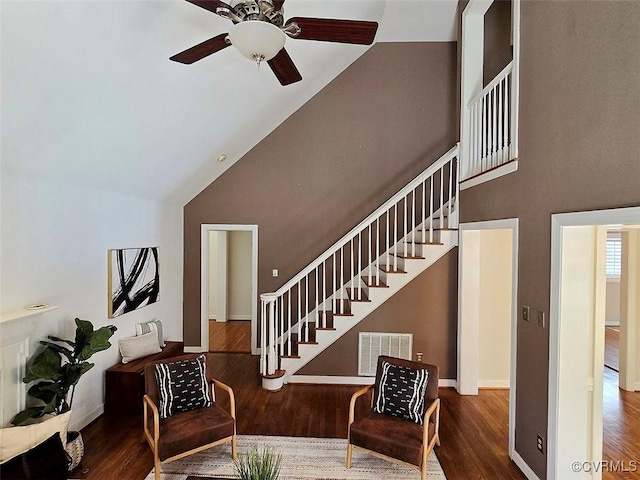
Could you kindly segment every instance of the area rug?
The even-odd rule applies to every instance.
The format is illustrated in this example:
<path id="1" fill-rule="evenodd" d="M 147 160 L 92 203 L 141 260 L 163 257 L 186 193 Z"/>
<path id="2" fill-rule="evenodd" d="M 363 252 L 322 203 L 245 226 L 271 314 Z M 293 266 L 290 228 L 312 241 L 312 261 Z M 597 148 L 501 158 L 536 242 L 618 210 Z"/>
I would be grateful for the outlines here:
<path id="1" fill-rule="evenodd" d="M 246 452 L 253 443 L 259 447 L 270 445 L 282 454 L 282 463 L 279 480 L 412 480 L 420 478 L 420 471 L 373 456 L 354 449 L 351 469 L 345 469 L 346 439 L 334 439 L 294 437 L 238 435 L 238 453 Z M 161 466 L 161 480 L 186 480 L 188 476 L 215 479 L 234 479 L 234 471 L 230 444 L 225 444 Z M 428 480 L 442 480 L 446 478 L 436 457 L 432 452 L 428 460 Z M 154 480 L 153 469 L 144 480 Z"/>

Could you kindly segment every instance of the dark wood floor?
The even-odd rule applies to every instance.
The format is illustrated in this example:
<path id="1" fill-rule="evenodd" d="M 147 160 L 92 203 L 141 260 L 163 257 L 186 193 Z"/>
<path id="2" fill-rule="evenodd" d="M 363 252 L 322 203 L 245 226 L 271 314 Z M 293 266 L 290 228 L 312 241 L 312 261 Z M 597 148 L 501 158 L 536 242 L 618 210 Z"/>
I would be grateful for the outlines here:
<path id="1" fill-rule="evenodd" d="M 605 329 L 605 366 L 615 371 L 619 371 L 619 344 L 620 332 L 619 327 L 613 327 L 607 326 Z"/>
<path id="2" fill-rule="evenodd" d="M 258 370 L 258 358 L 249 354 L 227 353 L 215 353 L 214 376 L 233 387 L 236 396 L 238 419 L 238 433 L 247 434 L 346 438 L 348 406 L 351 395 L 359 387 L 312 385 L 287 385 L 281 392 L 267 392 L 261 388 Z M 449 480 L 487 479 L 494 480 L 526 478 L 508 457 L 508 390 L 481 390 L 478 396 L 460 396 L 452 388 L 441 388 L 441 446 L 436 448 L 435 452 Z M 94 479 L 140 480 L 144 478 L 152 468 L 152 457 L 146 443 L 142 443 L 141 419 L 137 417 L 108 417 L 102 416 L 82 431 L 85 442 L 86 453 L 81 465 L 73 473 L 73 478 Z M 604 460 L 627 461 L 640 458 L 640 393 L 630 393 L 619 390 L 617 373 L 605 368 L 604 403 Z M 637 474 L 605 472 L 604 479 L 638 478 Z M 226 404 L 224 396 L 220 395 L 217 401 Z M 366 402 L 360 402 L 360 408 L 366 408 Z"/>
<path id="3" fill-rule="evenodd" d="M 217 322 L 214 320 L 209 320 L 209 351 L 219 353 L 251 353 L 251 321 L 244 320 L 240 321 Z"/>
<path id="4" fill-rule="evenodd" d="M 237 424 L 239 434 L 251 434 L 320 437 L 346 438 L 349 399 L 358 386 L 288 385 L 280 392 L 267 392 L 261 388 L 258 372 L 258 358 L 247 354 L 214 354 L 217 360 L 214 375 L 222 381 L 232 386 L 236 396 L 238 417 Z M 525 478 L 508 458 L 508 390 L 482 390 L 477 397 L 460 396 L 453 389 L 445 388 L 440 391 L 442 401 L 441 420 L 441 446 L 436 449 L 437 455 L 449 480 L 477 478 L 496 479 Z M 120 480 L 142 480 L 152 468 L 152 459 L 148 446 L 142 442 L 141 418 L 135 417 L 108 417 L 102 416 L 82 431 L 85 442 L 86 453 L 81 465 L 74 473 L 74 478 L 93 479 L 116 478 Z M 360 408 L 367 408 L 366 402 L 360 402 Z M 219 401 L 226 403 L 221 394 Z"/>

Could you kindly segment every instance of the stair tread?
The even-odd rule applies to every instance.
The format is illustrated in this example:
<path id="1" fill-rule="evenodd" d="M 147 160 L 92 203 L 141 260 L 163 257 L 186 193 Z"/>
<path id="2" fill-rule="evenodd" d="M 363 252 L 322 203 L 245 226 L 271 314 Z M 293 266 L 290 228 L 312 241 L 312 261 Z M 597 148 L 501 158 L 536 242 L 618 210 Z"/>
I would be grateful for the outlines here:
<path id="1" fill-rule="evenodd" d="M 444 245 L 444 243 L 440 242 L 428 242 L 410 241 L 412 242 L 407 242 L 408 244 L 425 245 Z"/>
<path id="2" fill-rule="evenodd" d="M 316 345 L 319 343 L 316 341 L 298 341 L 298 344 L 301 345 Z"/>
<path id="3" fill-rule="evenodd" d="M 385 284 L 382 280 L 378 280 L 379 283 L 375 283 L 375 276 L 372 275 L 372 282 L 373 283 L 369 284 L 367 276 L 362 277 L 362 279 L 369 289 L 370 288 L 389 288 L 389 286 Z"/>
<path id="4" fill-rule="evenodd" d="M 407 272 L 401 269 L 393 269 L 393 267 L 389 267 L 391 268 L 387 270 L 387 268 L 383 266 L 380 267 L 380 270 L 386 273 L 406 274 Z"/>
<path id="5" fill-rule="evenodd" d="M 280 358 L 293 359 L 298 359 L 301 357 L 298 355 L 281 355 Z"/>
<path id="6" fill-rule="evenodd" d="M 348 316 L 353 316 L 353 314 L 351 313 L 334 313 L 334 317 L 337 316 L 345 317 Z"/>
<path id="7" fill-rule="evenodd" d="M 347 291 L 351 301 L 354 302 L 369 302 L 371 301 L 366 294 L 366 292 L 362 291 L 360 297 L 362 298 L 356 298 L 355 291 L 356 290 L 358 290 L 354 288 L 348 288 Z"/>
<path id="8" fill-rule="evenodd" d="M 421 256 L 415 256 L 400 254 L 390 254 L 399 258 L 408 259 L 425 259 L 425 257 Z"/>
<path id="9" fill-rule="evenodd" d="M 333 327 L 317 327 L 316 330 L 321 331 L 334 331 L 337 329 Z"/>

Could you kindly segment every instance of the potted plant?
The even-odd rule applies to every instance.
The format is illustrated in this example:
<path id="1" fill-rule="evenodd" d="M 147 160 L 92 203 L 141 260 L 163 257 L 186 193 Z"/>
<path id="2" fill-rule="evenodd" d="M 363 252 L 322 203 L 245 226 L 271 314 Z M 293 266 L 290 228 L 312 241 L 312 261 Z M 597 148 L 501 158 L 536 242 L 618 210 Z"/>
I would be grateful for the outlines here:
<path id="1" fill-rule="evenodd" d="M 256 445 L 252 445 L 247 453 L 238 455 L 240 456 L 234 463 L 237 478 L 241 480 L 275 480 L 278 478 L 282 459 L 281 454 L 277 453 L 272 447 L 266 446 L 260 451 Z"/>
<path id="2" fill-rule="evenodd" d="M 23 382 L 28 383 L 38 381 L 27 390 L 28 395 L 40 401 L 40 405 L 31 406 L 20 412 L 10 422 L 15 425 L 20 425 L 31 419 L 40 418 L 47 414 L 59 415 L 71 410 L 76 385 L 81 377 L 95 365 L 87 360 L 97 352 L 108 349 L 111 345 L 109 339 L 118 328 L 112 325 L 102 327 L 95 331 L 91 322 L 75 318 L 76 332 L 74 341 L 60 338 L 53 336 L 48 336 L 49 340 L 39 341 L 45 348 L 29 363 Z M 68 450 L 73 460 L 72 469 L 78 464 L 83 453 L 84 447 L 79 432 L 68 432 Z"/>

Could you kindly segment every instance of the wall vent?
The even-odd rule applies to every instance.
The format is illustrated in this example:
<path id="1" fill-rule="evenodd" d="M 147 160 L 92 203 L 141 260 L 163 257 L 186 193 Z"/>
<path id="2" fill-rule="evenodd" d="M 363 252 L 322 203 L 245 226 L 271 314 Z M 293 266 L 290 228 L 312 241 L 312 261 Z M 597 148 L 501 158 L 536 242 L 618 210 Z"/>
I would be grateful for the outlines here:
<path id="1" fill-rule="evenodd" d="M 385 355 L 411 360 L 412 356 L 412 346 L 413 334 L 396 333 L 360 332 L 359 337 L 359 348 L 358 375 L 365 376 L 375 376 L 378 356 Z"/>

